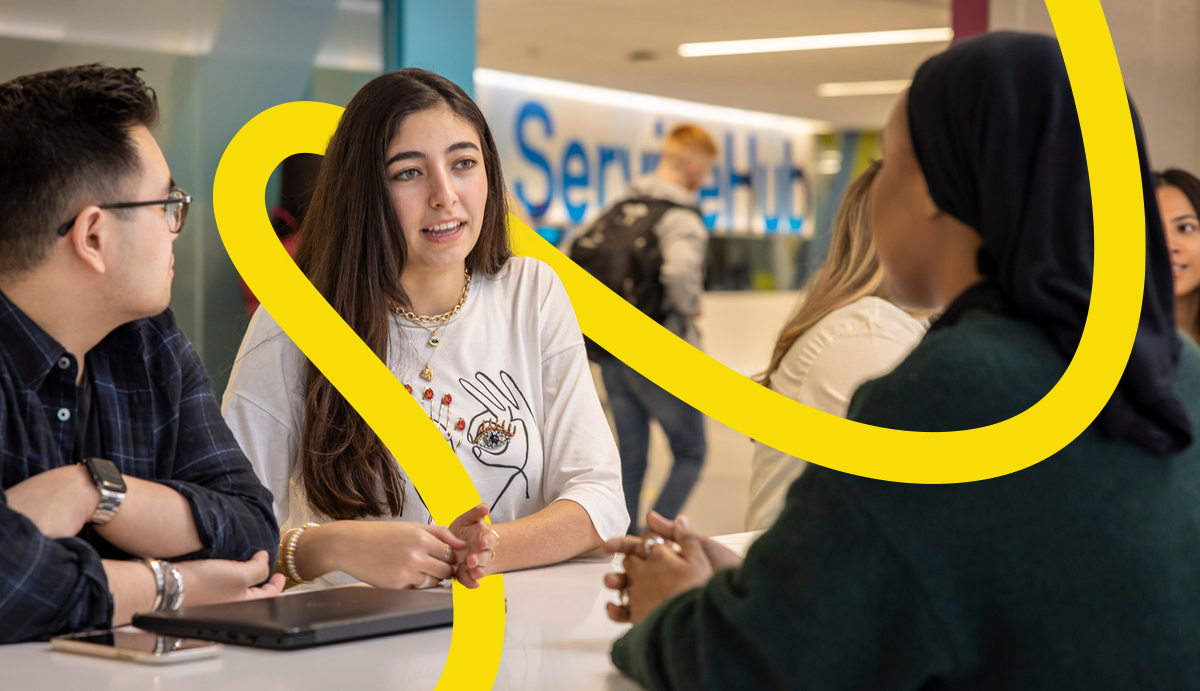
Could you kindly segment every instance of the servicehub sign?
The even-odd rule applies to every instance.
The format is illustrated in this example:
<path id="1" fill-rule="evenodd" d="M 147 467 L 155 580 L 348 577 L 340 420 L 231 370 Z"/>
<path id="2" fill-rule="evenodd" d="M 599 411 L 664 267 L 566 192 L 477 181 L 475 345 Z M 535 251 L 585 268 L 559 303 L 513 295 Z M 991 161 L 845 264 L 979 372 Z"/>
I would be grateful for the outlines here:
<path id="1" fill-rule="evenodd" d="M 815 134 L 829 129 L 817 121 L 726 108 L 477 68 L 475 75 L 476 98 L 488 119 L 499 149 L 508 186 L 521 212 L 540 226 L 575 227 L 592 220 L 611 201 L 621 195 L 632 178 L 653 172 L 659 161 L 663 140 L 673 126 L 689 122 L 705 128 L 718 144 L 718 156 L 711 175 L 697 195 L 706 224 L 713 232 L 752 234 L 785 233 L 811 234 L 811 195 Z"/>

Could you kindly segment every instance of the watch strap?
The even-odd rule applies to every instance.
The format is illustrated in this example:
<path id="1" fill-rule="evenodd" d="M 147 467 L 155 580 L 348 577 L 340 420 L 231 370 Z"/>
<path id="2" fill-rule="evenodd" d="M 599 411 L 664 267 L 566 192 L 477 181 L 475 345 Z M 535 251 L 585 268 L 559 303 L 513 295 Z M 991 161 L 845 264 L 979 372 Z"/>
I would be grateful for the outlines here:
<path id="1" fill-rule="evenodd" d="M 86 466 L 99 493 L 100 499 L 91 519 L 92 524 L 102 525 L 108 523 L 116 515 L 125 496 L 125 486 L 122 478 L 120 490 L 108 487 L 99 467 L 100 464 L 107 464 L 106 471 L 115 474 L 120 478 L 120 474 L 113 462 L 106 459 L 96 458 L 86 458 L 83 462 Z"/>

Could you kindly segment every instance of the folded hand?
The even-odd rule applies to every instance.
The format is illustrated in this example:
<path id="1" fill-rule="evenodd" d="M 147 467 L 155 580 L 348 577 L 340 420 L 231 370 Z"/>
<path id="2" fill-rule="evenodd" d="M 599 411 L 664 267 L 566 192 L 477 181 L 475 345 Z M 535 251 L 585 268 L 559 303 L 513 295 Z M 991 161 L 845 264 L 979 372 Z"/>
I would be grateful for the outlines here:
<path id="1" fill-rule="evenodd" d="M 709 537 L 693 533 L 700 544 L 714 571 L 741 565 L 743 560 L 741 556 L 732 550 Z M 675 532 L 675 522 L 667 519 L 655 511 L 650 511 L 647 516 L 647 530 L 643 532 L 643 538 L 648 537 L 661 536 L 668 541 L 675 543 L 679 542 Z"/>
<path id="2" fill-rule="evenodd" d="M 665 600 L 681 592 L 704 585 L 713 573 L 713 567 L 706 554 L 702 538 L 691 530 L 686 518 L 681 515 L 672 525 L 673 542 L 678 545 L 678 552 L 662 537 L 639 538 L 626 536 L 608 541 L 603 548 L 607 553 L 624 553 L 624 573 L 608 573 L 604 579 L 605 586 L 622 593 L 622 603 L 607 603 L 607 615 L 616 622 L 639 622 Z"/>
<path id="3" fill-rule="evenodd" d="M 457 566 L 454 577 L 467 588 L 478 588 L 478 580 L 488 573 L 499 541 L 499 536 L 484 519 L 488 516 L 488 509 L 485 504 L 481 504 L 464 513 L 449 526 L 449 531 L 466 545 L 462 548 L 457 550 L 455 562 Z"/>
<path id="4" fill-rule="evenodd" d="M 444 527 L 401 521 L 340 521 L 309 529 L 301 538 L 297 547 L 297 558 L 305 557 L 305 566 L 314 565 L 316 569 L 306 572 L 322 574 L 332 571 L 341 571 L 375 587 L 397 589 L 411 587 L 430 587 L 455 574 L 455 552 L 466 545 Z M 302 577 L 314 577 L 301 572 Z"/>

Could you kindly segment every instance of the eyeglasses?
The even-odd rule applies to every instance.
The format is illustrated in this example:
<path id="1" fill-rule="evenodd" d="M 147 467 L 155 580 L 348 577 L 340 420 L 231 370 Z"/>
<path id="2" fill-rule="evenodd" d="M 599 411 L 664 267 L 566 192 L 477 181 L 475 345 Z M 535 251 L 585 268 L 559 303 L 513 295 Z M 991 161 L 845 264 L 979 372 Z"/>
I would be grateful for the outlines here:
<path id="1" fill-rule="evenodd" d="M 165 210 L 170 232 L 174 234 L 180 233 L 186 219 L 189 205 L 192 201 L 192 196 L 179 188 L 172 188 L 167 199 L 138 202 L 128 202 L 100 205 L 100 209 L 120 209 L 133 208 L 145 206 L 162 205 Z M 75 222 L 77 216 L 58 228 L 57 234 L 65 237 Z"/>

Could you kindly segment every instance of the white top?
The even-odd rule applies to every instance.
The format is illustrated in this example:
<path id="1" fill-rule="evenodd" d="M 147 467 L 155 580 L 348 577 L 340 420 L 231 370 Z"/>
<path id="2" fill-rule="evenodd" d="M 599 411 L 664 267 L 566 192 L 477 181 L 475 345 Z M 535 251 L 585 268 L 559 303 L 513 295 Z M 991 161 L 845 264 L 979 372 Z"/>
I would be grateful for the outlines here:
<path id="1" fill-rule="evenodd" d="M 797 339 L 785 355 L 771 378 L 771 389 L 808 406 L 844 418 L 851 398 L 861 383 L 887 374 L 907 356 L 923 336 L 927 327 L 887 300 L 869 295 L 828 314 Z M 755 441 L 746 530 L 765 530 L 772 525 L 781 511 L 788 488 L 806 467 L 806 462 Z"/>
<path id="2" fill-rule="evenodd" d="M 440 344 L 430 364 L 435 379 L 429 383 L 418 376 L 433 349 L 428 331 L 394 315 L 388 353 L 389 367 L 418 400 L 452 446 L 497 524 L 528 516 L 563 498 L 584 507 L 602 539 L 623 535 L 629 523 L 621 486 L 619 454 L 594 388 L 578 324 L 563 284 L 549 266 L 529 258 L 512 258 L 493 279 L 475 275 L 465 307 L 439 333 Z M 265 485 L 274 495 L 274 511 L 282 529 L 330 520 L 313 512 L 305 498 L 297 455 L 304 422 L 305 356 L 263 308 L 252 319 L 240 349 L 223 400 L 223 415 Z M 428 522 L 432 520 L 411 481 L 405 476 L 404 509 L 394 520 Z M 344 574 L 335 574 L 330 583 L 353 582 Z"/>

